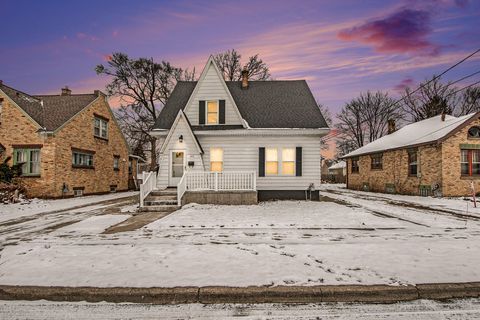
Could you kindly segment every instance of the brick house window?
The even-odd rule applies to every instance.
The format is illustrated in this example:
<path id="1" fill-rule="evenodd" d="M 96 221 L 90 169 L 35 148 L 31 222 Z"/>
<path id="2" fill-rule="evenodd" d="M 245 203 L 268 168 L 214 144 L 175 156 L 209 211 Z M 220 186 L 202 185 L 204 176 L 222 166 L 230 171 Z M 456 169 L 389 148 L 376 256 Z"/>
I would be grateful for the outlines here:
<path id="1" fill-rule="evenodd" d="M 108 121 L 99 117 L 95 117 L 94 120 L 94 136 L 97 137 L 105 139 L 108 139 Z"/>
<path id="2" fill-rule="evenodd" d="M 113 168 L 115 171 L 119 171 L 119 168 L 120 156 L 114 156 L 113 161 Z"/>
<path id="3" fill-rule="evenodd" d="M 77 151 L 73 151 L 72 154 L 72 165 L 73 167 L 82 168 L 94 168 L 94 155 L 90 153 L 88 153 Z"/>
<path id="4" fill-rule="evenodd" d="M 358 157 L 356 158 L 352 158 L 351 161 L 351 172 L 354 173 L 359 173 L 359 159 Z"/>
<path id="5" fill-rule="evenodd" d="M 468 133 L 468 137 L 471 138 L 480 138 L 480 127 L 478 126 L 474 126 L 470 128 L 469 127 Z"/>
<path id="6" fill-rule="evenodd" d="M 371 169 L 376 170 L 381 170 L 383 167 L 383 154 L 373 154 L 375 155 L 371 155 Z"/>
<path id="7" fill-rule="evenodd" d="M 465 176 L 467 176 L 480 175 L 480 150 L 461 150 L 461 174 Z"/>
<path id="8" fill-rule="evenodd" d="M 40 149 L 14 149 L 14 162 L 13 160 L 14 165 L 21 164 L 21 172 L 22 176 L 40 176 Z"/>
<path id="9" fill-rule="evenodd" d="M 418 170 L 418 164 L 417 157 L 418 157 L 416 149 L 410 149 L 412 150 L 408 150 L 408 174 L 411 176 L 417 176 Z"/>

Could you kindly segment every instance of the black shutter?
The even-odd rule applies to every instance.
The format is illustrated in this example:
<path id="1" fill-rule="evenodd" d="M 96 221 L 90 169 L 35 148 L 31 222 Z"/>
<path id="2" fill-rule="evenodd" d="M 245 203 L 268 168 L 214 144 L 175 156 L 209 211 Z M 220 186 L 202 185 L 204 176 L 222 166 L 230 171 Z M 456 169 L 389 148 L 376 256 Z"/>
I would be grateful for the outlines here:
<path id="1" fill-rule="evenodd" d="M 265 175 L 265 149 L 264 147 L 260 147 L 259 150 L 259 167 L 258 165 L 259 171 L 259 177 L 264 177 Z"/>
<path id="2" fill-rule="evenodd" d="M 200 125 L 204 125 L 205 123 L 205 102 L 204 100 L 200 100 L 199 103 L 199 123 Z"/>
<path id="3" fill-rule="evenodd" d="M 219 100 L 219 124 L 225 124 L 225 100 Z"/>
<path id="4" fill-rule="evenodd" d="M 296 176 L 302 176 L 302 147 L 296 147 Z"/>

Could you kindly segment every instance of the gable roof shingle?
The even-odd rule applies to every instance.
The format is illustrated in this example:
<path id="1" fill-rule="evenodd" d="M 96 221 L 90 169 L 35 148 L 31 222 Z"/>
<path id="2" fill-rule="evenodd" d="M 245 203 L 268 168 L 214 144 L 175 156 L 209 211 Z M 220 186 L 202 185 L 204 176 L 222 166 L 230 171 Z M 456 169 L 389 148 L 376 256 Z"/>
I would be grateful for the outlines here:
<path id="1" fill-rule="evenodd" d="M 236 104 L 243 119 L 245 119 L 249 126 L 253 128 L 327 128 L 328 126 L 305 80 L 294 80 L 292 81 L 249 81 L 249 85 L 248 89 L 241 89 L 241 81 L 226 81 L 226 85 Z M 156 129 L 169 129 L 172 125 L 179 110 L 184 108 L 197 83 L 198 82 L 178 82 L 167 103 L 161 112 L 154 127 Z"/>
<path id="2" fill-rule="evenodd" d="M 48 131 L 54 131 L 60 127 L 95 100 L 98 96 L 98 94 L 53 95 L 30 95 L 0 83 L 0 89 L 37 123 Z"/>

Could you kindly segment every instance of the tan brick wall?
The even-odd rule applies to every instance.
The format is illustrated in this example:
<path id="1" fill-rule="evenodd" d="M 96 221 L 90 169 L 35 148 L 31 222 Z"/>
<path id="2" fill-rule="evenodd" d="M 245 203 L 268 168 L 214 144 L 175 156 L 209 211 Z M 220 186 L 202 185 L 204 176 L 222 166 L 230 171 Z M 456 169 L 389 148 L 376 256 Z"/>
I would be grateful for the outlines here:
<path id="1" fill-rule="evenodd" d="M 476 192 L 480 192 L 480 177 L 461 177 L 461 167 L 460 162 L 461 158 L 460 153 L 460 144 L 469 144 L 480 145 L 480 141 L 477 139 L 468 138 L 468 129 L 473 126 L 480 126 L 480 120 L 476 120 L 457 132 L 445 141 L 443 144 L 442 160 L 444 164 L 443 173 L 443 188 L 445 196 L 462 196 L 471 194 L 471 189 L 470 185 L 473 180 Z"/>
<path id="2" fill-rule="evenodd" d="M 22 178 L 21 181 L 26 185 L 29 197 L 61 197 L 63 182 L 70 188 L 67 196 L 73 195 L 73 187 L 84 187 L 85 194 L 110 192 L 110 185 L 117 185 L 117 191 L 128 190 L 128 148 L 118 127 L 115 123 L 109 110 L 109 106 L 103 97 L 96 100 L 91 106 L 84 110 L 52 136 L 43 137 L 37 133 L 38 129 L 30 119 L 18 108 L 9 103 L 8 98 L 4 97 L 2 121 L 0 128 L 0 143 L 6 147 L 5 155 L 13 155 L 12 144 L 42 144 L 41 155 L 41 173 L 39 178 Z M 84 169 L 72 168 L 72 147 L 94 151 L 94 169 Z M 109 119 L 108 132 L 108 141 L 93 137 L 94 113 Z M 119 172 L 113 169 L 113 155 L 120 155 Z"/>
<path id="3" fill-rule="evenodd" d="M 480 145 L 480 140 L 468 138 L 468 129 L 473 126 L 480 126 L 480 120 L 475 120 L 438 145 L 434 144 L 419 147 L 420 161 L 420 177 L 408 177 L 408 154 L 406 149 L 386 152 L 384 153 L 383 164 L 383 170 L 378 171 L 370 169 L 370 155 L 360 156 L 360 172 L 357 174 L 351 172 L 351 159 L 348 160 L 348 188 L 355 189 L 361 189 L 364 182 L 368 183 L 371 191 L 380 192 L 385 192 L 385 183 L 394 183 L 397 193 L 408 194 L 418 194 L 419 185 L 431 185 L 437 183 L 441 186 L 440 190 L 442 195 L 448 197 L 471 195 L 471 182 L 473 181 L 477 192 L 480 192 L 480 177 L 462 177 L 460 167 L 460 144 L 469 144 Z"/>
<path id="4" fill-rule="evenodd" d="M 419 185 L 431 185 L 435 183 L 441 184 L 442 179 L 440 158 L 441 160 L 441 146 L 432 145 L 418 147 L 419 168 L 420 176 L 408 176 L 408 152 L 406 149 L 383 152 L 383 170 L 371 170 L 371 159 L 370 155 L 362 156 L 358 159 L 360 168 L 359 173 L 351 173 L 351 159 L 348 159 L 348 187 L 352 189 L 361 189 L 364 183 L 368 183 L 369 191 L 380 192 L 385 192 L 386 188 L 386 184 L 393 184 L 397 193 L 414 195 L 418 195 Z"/>

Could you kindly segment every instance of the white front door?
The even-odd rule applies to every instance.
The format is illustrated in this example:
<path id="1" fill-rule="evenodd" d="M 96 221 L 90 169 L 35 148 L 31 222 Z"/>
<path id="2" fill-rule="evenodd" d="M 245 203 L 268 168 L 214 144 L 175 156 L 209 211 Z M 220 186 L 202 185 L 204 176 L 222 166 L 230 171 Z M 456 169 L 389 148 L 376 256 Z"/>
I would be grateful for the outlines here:
<path id="1" fill-rule="evenodd" d="M 180 181 L 184 173 L 185 167 L 185 152 L 183 151 L 171 151 L 170 156 L 170 163 L 169 186 L 174 187 L 176 187 Z"/>

